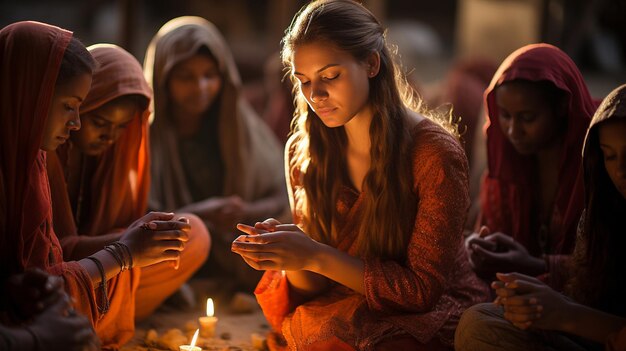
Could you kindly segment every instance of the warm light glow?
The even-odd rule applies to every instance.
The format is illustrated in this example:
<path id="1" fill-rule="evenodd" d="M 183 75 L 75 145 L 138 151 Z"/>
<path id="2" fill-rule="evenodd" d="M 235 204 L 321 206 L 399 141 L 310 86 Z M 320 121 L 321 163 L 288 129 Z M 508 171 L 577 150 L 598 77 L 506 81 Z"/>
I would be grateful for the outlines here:
<path id="1" fill-rule="evenodd" d="M 214 316 L 214 306 L 212 298 L 208 298 L 207 301 L 206 310 L 207 316 L 211 317 Z"/>
<path id="2" fill-rule="evenodd" d="M 197 329 L 193 336 L 190 349 L 193 350 L 193 348 L 194 348 L 198 337 L 199 331 L 199 329 Z"/>

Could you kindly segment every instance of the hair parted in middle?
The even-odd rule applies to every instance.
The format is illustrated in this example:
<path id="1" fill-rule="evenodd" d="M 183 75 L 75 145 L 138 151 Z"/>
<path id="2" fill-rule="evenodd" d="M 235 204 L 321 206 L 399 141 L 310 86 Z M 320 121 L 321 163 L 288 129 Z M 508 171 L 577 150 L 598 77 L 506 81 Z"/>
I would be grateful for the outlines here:
<path id="1" fill-rule="evenodd" d="M 347 139 L 344 127 L 327 128 L 309 106 L 301 91 L 299 81 L 293 76 L 294 52 L 298 46 L 313 43 L 322 43 L 348 53 L 359 62 L 363 62 L 373 53 L 380 54 L 380 69 L 377 75 L 371 76 L 368 101 L 374 114 L 370 128 L 371 149 L 370 154 L 371 164 L 363 183 L 364 203 L 357 244 L 361 255 L 395 259 L 404 259 L 414 220 L 417 199 L 412 190 L 413 181 L 410 158 L 411 133 L 406 121 L 409 110 L 417 112 L 439 124 L 454 136 L 458 137 L 456 126 L 452 121 L 451 111 L 430 111 L 426 109 L 416 92 L 409 86 L 397 60 L 396 49 L 387 43 L 385 29 L 372 13 L 362 5 L 352 0 L 321 0 L 311 2 L 300 10 L 289 27 L 282 41 L 282 61 L 294 87 L 294 99 L 295 109 L 291 136 L 286 152 L 290 153 L 289 173 L 292 177 L 302 174 L 301 187 L 295 189 L 292 207 L 300 219 L 304 230 L 314 239 L 329 244 L 337 244 L 339 239 L 335 222 L 337 195 L 343 186 L 350 184 L 346 168 L 346 155 Z"/>

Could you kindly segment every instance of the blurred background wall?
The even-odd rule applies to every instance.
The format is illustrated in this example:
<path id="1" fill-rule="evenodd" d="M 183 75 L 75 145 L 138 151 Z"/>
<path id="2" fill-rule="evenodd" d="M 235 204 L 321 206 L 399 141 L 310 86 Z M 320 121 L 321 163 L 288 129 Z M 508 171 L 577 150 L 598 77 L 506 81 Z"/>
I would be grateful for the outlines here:
<path id="1" fill-rule="evenodd" d="M 561 47 L 576 61 L 595 95 L 601 96 L 626 79 L 626 0 L 442 0 L 432 1 L 388 0 L 365 0 L 364 4 L 378 16 L 389 29 L 389 38 L 398 45 L 404 64 L 412 80 L 426 89 L 443 79 L 451 64 L 461 59 L 483 58 L 497 64 L 513 50 L 527 43 L 545 41 Z M 202 16 L 216 24 L 227 39 L 234 53 L 245 83 L 253 86 L 261 81 L 267 59 L 277 60 L 272 54 L 280 49 L 280 38 L 296 12 L 307 1 L 299 0 L 104 0 L 80 1 L 76 0 L 18 1 L 0 0 L 0 27 L 19 20 L 37 20 L 57 25 L 72 30 L 87 45 L 100 42 L 115 43 L 125 48 L 142 61 L 149 40 L 162 24 L 171 18 L 183 15 Z"/>

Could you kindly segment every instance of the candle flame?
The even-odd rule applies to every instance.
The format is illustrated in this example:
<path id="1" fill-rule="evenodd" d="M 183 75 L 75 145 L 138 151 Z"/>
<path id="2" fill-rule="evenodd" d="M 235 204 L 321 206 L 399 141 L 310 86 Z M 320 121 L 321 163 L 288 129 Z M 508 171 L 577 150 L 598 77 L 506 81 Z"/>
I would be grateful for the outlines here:
<path id="1" fill-rule="evenodd" d="M 199 329 L 197 329 L 193 336 L 190 349 L 194 350 L 192 349 L 194 348 L 197 341 L 198 336 L 199 332 Z"/>
<path id="2" fill-rule="evenodd" d="M 212 298 L 208 298 L 207 301 L 206 310 L 207 316 L 211 317 L 214 316 L 214 306 Z"/>

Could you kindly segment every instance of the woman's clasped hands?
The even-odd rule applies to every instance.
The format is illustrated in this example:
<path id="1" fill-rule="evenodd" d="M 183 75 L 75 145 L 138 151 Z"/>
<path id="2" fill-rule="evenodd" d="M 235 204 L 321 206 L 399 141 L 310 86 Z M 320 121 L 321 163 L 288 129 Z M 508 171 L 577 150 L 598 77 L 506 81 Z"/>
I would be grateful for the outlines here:
<path id="1" fill-rule="evenodd" d="M 248 265 L 257 270 L 283 270 L 287 271 L 314 270 L 318 255 L 322 244 L 312 239 L 307 235 L 295 224 L 283 224 L 274 219 L 269 219 L 262 222 L 258 222 L 253 226 L 238 224 L 237 229 L 245 233 L 234 240 L 231 247 L 232 251 L 240 255 Z"/>

